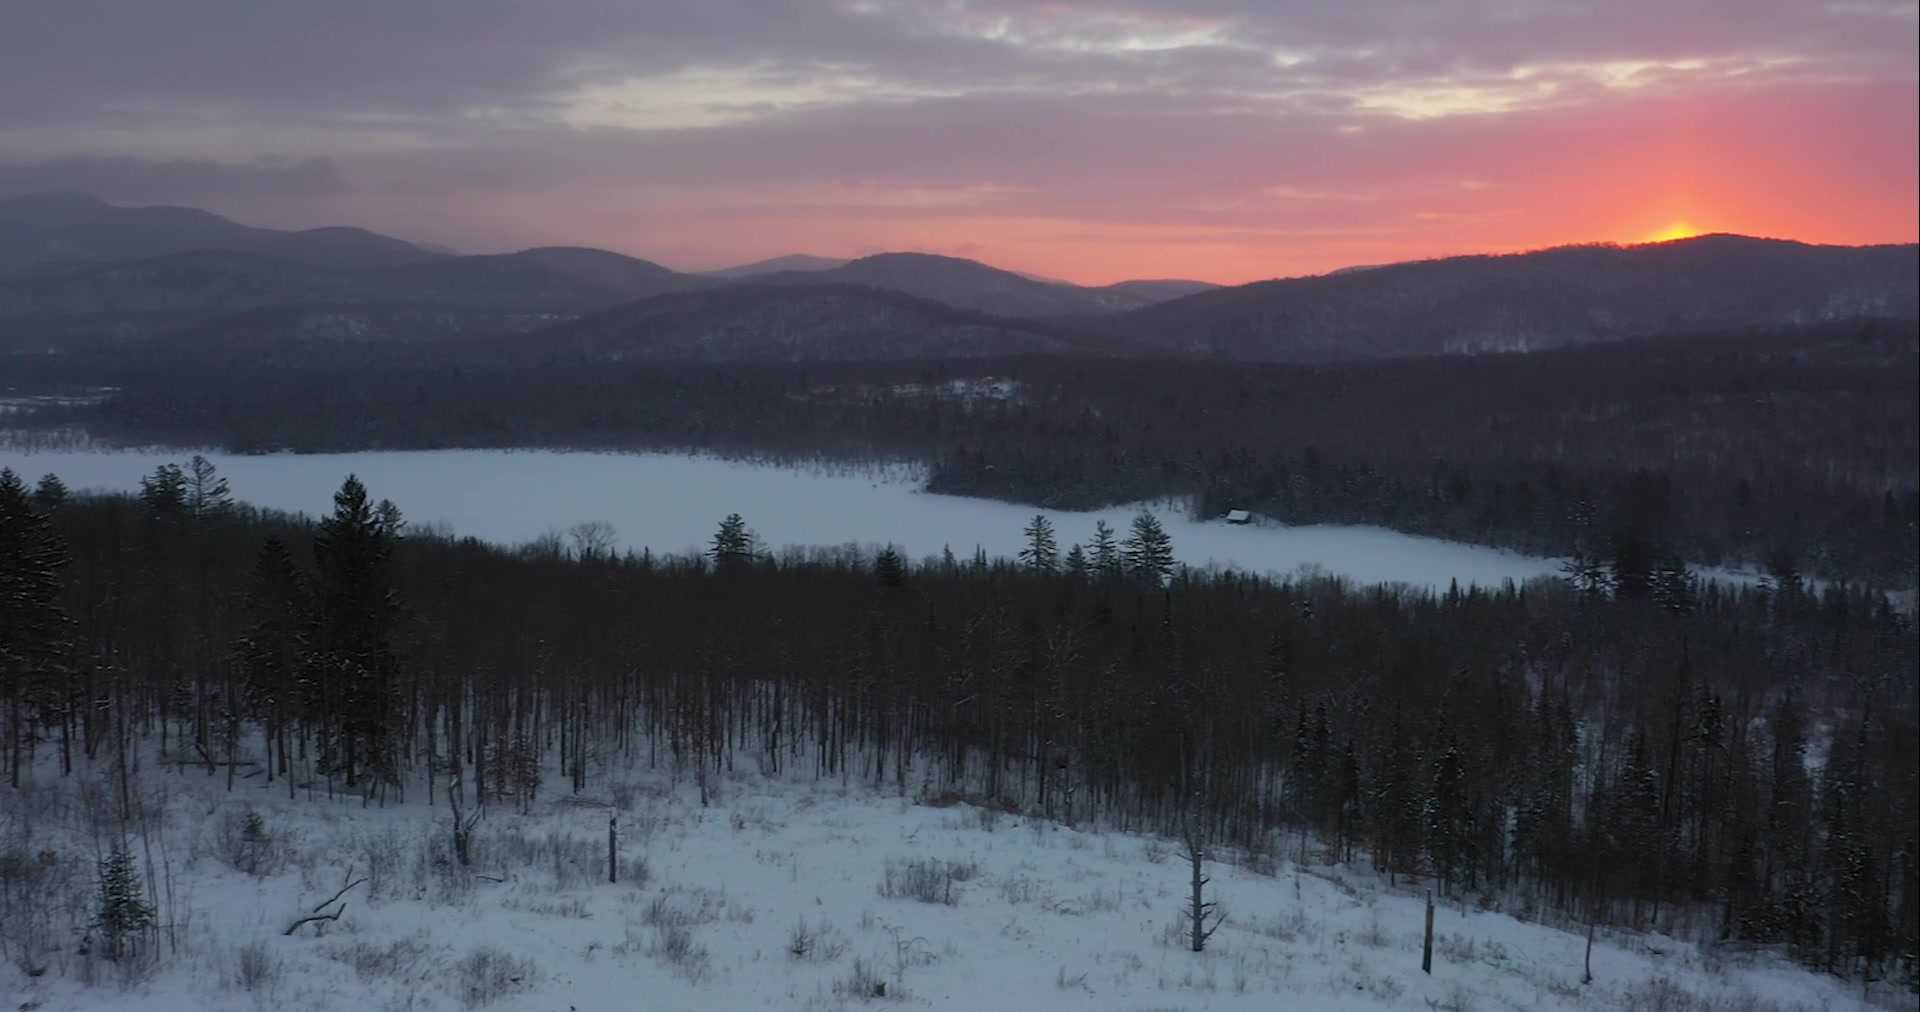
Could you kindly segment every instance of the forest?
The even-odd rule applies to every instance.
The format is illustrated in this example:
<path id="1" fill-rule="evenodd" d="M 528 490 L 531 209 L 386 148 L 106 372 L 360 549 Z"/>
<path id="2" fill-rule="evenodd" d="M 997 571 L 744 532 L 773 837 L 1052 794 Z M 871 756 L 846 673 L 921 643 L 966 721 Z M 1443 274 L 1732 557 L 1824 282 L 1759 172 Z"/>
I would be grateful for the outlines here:
<path id="1" fill-rule="evenodd" d="M 1635 560 L 1639 572 L 1675 555 L 1693 564 L 1745 567 L 1912 590 L 1920 546 L 1920 323 L 1863 319 L 1730 333 L 1679 335 L 1525 354 L 1469 355 L 1318 365 L 1147 359 L 1085 355 L 885 362 L 681 363 L 611 360 L 514 341 L 462 346 L 306 341 L 9 357 L 20 390 L 64 394 L 111 387 L 111 394 L 11 416 L 10 424 L 134 445 L 213 445 L 240 452 L 537 446 L 585 449 L 687 449 L 764 458 L 916 461 L 928 468 L 929 490 L 1073 510 L 1186 495 L 1206 517 L 1244 508 L 1287 524 L 1364 524 L 1542 555 Z"/>
<path id="2" fill-rule="evenodd" d="M 349 475 L 315 522 L 239 505 L 210 463 L 158 468 L 135 495 L 72 496 L 57 478 L 0 473 L 0 629 L 8 782 L 161 756 L 233 780 L 244 759 L 287 791 L 385 799 L 444 791 L 475 807 L 588 787 L 609 755 L 682 771 L 702 788 L 718 770 L 796 771 L 920 799 L 960 797 L 1073 823 L 1166 833 L 1189 826 L 1246 855 L 1358 862 L 1539 918 L 1643 927 L 1782 950 L 1806 965 L 1846 976 L 1915 980 L 1920 914 L 1914 626 L 1880 594 L 1835 582 L 1816 588 L 1788 572 L 1755 587 L 1701 583 L 1681 568 L 1643 595 L 1613 559 L 1610 579 L 1429 593 L 1176 569 L 1156 518 L 1068 549 L 1040 516 L 1018 560 L 760 549 L 747 517 L 717 517 L 711 551 L 691 558 L 613 553 L 591 534 L 513 549 L 407 530 L 404 511 Z"/>

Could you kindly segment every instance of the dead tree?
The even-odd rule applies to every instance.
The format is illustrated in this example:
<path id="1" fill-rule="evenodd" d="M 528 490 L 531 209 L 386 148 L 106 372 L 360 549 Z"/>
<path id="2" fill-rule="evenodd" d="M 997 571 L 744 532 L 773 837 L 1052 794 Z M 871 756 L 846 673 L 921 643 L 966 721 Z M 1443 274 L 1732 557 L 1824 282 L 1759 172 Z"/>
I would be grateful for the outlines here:
<path id="1" fill-rule="evenodd" d="M 1225 914 L 1218 909 L 1218 902 L 1205 900 L 1205 888 L 1210 882 L 1210 876 L 1204 875 L 1203 866 L 1208 854 L 1204 814 L 1196 811 L 1198 804 L 1197 796 L 1194 804 L 1188 806 L 1183 819 L 1183 855 L 1190 865 L 1191 875 L 1191 893 L 1188 913 L 1191 951 L 1197 953 L 1204 951 L 1205 945 L 1225 919 Z"/>
<path id="2" fill-rule="evenodd" d="M 448 793 L 452 818 L 453 847 L 456 858 L 464 869 L 471 866 L 471 842 L 474 829 L 482 812 L 477 809 L 470 813 L 464 812 L 462 784 L 456 774 L 450 781 Z"/>

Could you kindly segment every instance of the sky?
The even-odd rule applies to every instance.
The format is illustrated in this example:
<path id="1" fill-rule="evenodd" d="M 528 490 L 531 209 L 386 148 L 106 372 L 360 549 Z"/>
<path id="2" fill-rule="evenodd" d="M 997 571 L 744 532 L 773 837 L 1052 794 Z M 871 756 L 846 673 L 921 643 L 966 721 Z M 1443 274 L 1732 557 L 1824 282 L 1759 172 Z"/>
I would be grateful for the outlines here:
<path id="1" fill-rule="evenodd" d="M 0 8 L 0 194 L 80 189 L 122 204 L 192 204 L 271 228 L 350 224 L 474 253 L 556 244 L 600 246 L 692 271 L 791 253 L 849 257 L 897 249 L 946 254 L 1082 283 L 1176 276 L 1231 283 L 1407 259 L 1723 231 L 1832 243 L 1915 242 L 1920 214 L 1920 4 L 1913 0 L 726 0 L 332 0 L 10 0 Z"/>

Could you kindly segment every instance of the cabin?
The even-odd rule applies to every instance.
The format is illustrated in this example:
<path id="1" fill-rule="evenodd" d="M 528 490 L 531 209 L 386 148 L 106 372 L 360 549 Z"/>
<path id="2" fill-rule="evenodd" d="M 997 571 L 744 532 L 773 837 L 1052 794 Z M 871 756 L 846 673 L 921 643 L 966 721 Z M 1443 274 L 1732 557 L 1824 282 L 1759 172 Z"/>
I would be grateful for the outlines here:
<path id="1" fill-rule="evenodd" d="M 1225 516 L 1226 523 L 1240 525 L 1245 525 L 1250 524 L 1252 518 L 1249 511 L 1242 509 L 1232 509 L 1227 512 Z"/>

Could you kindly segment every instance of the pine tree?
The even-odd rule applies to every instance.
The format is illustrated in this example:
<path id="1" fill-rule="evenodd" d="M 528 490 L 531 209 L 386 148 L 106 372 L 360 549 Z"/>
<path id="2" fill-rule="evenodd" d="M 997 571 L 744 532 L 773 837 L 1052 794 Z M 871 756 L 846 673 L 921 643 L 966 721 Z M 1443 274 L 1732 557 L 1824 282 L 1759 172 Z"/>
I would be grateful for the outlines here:
<path id="1" fill-rule="evenodd" d="M 1097 520 L 1094 537 L 1091 544 L 1090 555 L 1091 568 L 1095 574 L 1104 577 L 1118 576 L 1122 571 L 1122 561 L 1118 542 L 1113 529 L 1103 520 Z"/>
<path id="2" fill-rule="evenodd" d="M 755 553 L 755 539 L 739 513 L 732 513 L 723 519 L 714 537 L 708 554 L 718 568 L 733 568 L 750 561 Z"/>
<path id="3" fill-rule="evenodd" d="M 1639 528 L 1623 526 L 1614 536 L 1610 561 L 1612 589 L 1616 598 L 1631 599 L 1647 598 L 1650 594 L 1654 564 L 1654 551 L 1645 534 Z"/>
<path id="4" fill-rule="evenodd" d="M 139 941 L 155 925 L 155 912 L 146 899 L 144 885 L 134 859 L 124 841 L 116 841 L 113 848 L 98 864 L 98 902 L 94 926 L 104 937 L 108 959 L 117 960 L 137 953 Z"/>
<path id="5" fill-rule="evenodd" d="M 189 515 L 202 520 L 221 515 L 232 509 L 233 500 L 227 479 L 218 475 L 216 467 L 202 456 L 195 454 L 183 476 L 181 504 Z"/>
<path id="6" fill-rule="evenodd" d="M 1767 573 L 1763 580 L 1763 585 L 1778 592 L 1787 597 L 1797 596 L 1804 588 L 1804 581 L 1797 562 L 1792 552 L 1784 547 L 1774 551 L 1770 556 L 1767 563 Z"/>
<path id="7" fill-rule="evenodd" d="M 1052 573 L 1056 571 L 1058 562 L 1057 541 L 1051 524 L 1043 514 L 1037 514 L 1023 531 L 1028 545 L 1019 552 L 1018 558 L 1029 571 L 1037 573 Z"/>
<path id="8" fill-rule="evenodd" d="M 1306 823 L 1316 823 L 1319 813 L 1320 791 L 1324 770 L 1324 756 L 1316 744 L 1316 738 L 1309 723 L 1304 700 L 1298 703 L 1297 715 L 1290 752 L 1291 771 L 1290 792 L 1294 817 Z M 1324 722 L 1324 708 L 1316 711 Z"/>
<path id="9" fill-rule="evenodd" d="M 1471 806 L 1467 791 L 1467 774 L 1464 755 L 1450 742 L 1441 749 L 1434 763 L 1426 815 L 1428 850 L 1442 883 L 1443 892 L 1450 892 L 1462 873 L 1473 866 L 1475 837 Z"/>
<path id="10" fill-rule="evenodd" d="M 380 782 L 398 782 L 398 674 L 390 643 L 399 605 L 385 568 L 397 537 L 398 514 L 390 503 L 370 504 L 366 488 L 351 475 L 334 497 L 335 512 L 321 521 L 313 549 L 319 569 L 319 599 L 309 667 L 332 730 L 325 743 L 324 758 L 328 771 L 344 773 L 347 787 L 356 787 L 365 773 Z"/>
<path id="11" fill-rule="evenodd" d="M 177 516 L 184 510 L 187 497 L 187 479 L 183 470 L 176 464 L 162 464 L 150 475 L 140 478 L 139 497 L 150 515 L 162 519 Z"/>
<path id="12" fill-rule="evenodd" d="M 230 734 L 237 734 L 239 721 L 250 718 L 263 720 L 269 745 L 267 760 L 271 779 L 273 755 L 271 746 L 284 732 L 300 682 L 301 666 L 306 647 L 303 620 L 308 610 L 306 593 L 289 548 L 279 537 L 269 537 L 257 556 L 245 604 L 246 626 L 233 651 L 240 678 L 239 697 L 229 703 Z M 325 699 L 308 700 L 311 709 L 325 707 Z"/>
<path id="13" fill-rule="evenodd" d="M 69 497 L 69 490 L 62 480 L 54 473 L 48 473 L 41 478 L 34 493 L 35 503 L 44 511 L 50 513 L 65 503 Z"/>
<path id="14" fill-rule="evenodd" d="M 1663 610 L 1676 614 L 1688 614 L 1694 609 L 1696 601 L 1695 578 L 1678 555 L 1670 551 L 1662 553 L 1651 574 L 1651 593 L 1655 604 Z"/>
<path id="15" fill-rule="evenodd" d="M 1152 512 L 1143 510 L 1133 521 L 1130 536 L 1124 541 L 1122 556 L 1126 572 L 1130 576 L 1158 585 L 1173 573 L 1174 561 L 1170 539 L 1158 519 Z"/>
<path id="16" fill-rule="evenodd" d="M 881 586 L 888 589 L 899 589 L 905 586 L 906 578 L 906 565 L 900 553 L 889 544 L 878 553 L 875 563 L 875 575 Z"/>
<path id="17" fill-rule="evenodd" d="M 1065 557 L 1065 568 L 1068 573 L 1077 577 L 1085 577 L 1089 571 L 1089 561 L 1084 547 L 1077 543 L 1070 548 Z"/>
<path id="18" fill-rule="evenodd" d="M 49 667 L 62 650 L 67 617 L 58 602 L 61 584 L 59 570 L 69 562 L 66 547 L 19 477 L 12 469 L 0 469 L 0 670 L 8 706 L 11 784 L 19 787 L 27 729 L 26 708 L 45 701 L 54 684 Z"/>
<path id="19" fill-rule="evenodd" d="M 1609 571 L 1600 559 L 1582 550 L 1577 550 L 1561 564 L 1560 571 L 1574 590 L 1585 596 L 1599 598 L 1610 596 L 1613 587 Z"/>

